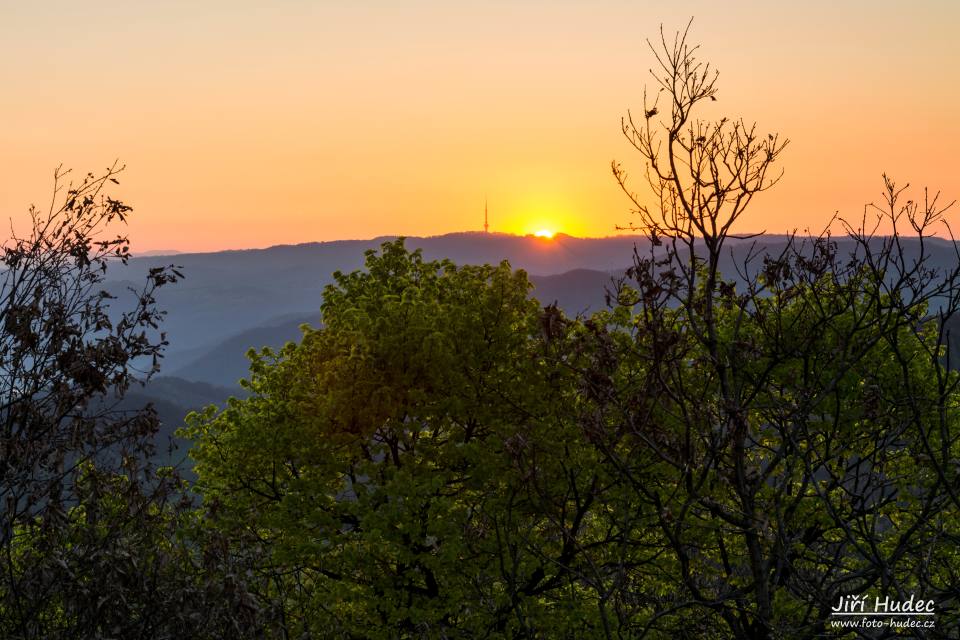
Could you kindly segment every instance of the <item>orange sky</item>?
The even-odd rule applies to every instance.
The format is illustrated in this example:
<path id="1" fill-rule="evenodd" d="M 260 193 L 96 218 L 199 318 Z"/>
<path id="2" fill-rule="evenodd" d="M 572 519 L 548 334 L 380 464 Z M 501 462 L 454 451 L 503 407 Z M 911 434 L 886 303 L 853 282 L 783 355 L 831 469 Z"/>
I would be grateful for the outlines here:
<path id="1" fill-rule="evenodd" d="M 136 208 L 129 229 L 135 249 L 210 250 L 393 234 L 426 235 L 481 228 L 484 197 L 489 198 L 492 230 L 524 233 L 550 227 L 574 235 L 606 236 L 630 220 L 627 203 L 610 175 L 609 162 L 617 158 L 638 175 L 642 167 L 619 135 L 619 118 L 629 107 L 639 108 L 651 58 L 643 39 L 695 19 L 692 35 L 721 74 L 714 115 L 743 116 L 792 140 L 782 162 L 787 174 L 776 190 L 758 198 L 740 229 L 776 231 L 820 225 L 836 210 L 858 217 L 864 202 L 878 197 L 884 170 L 904 182 L 940 188 L 949 199 L 960 198 L 960 3 L 949 1 L 678 2 L 641 0 L 452 2 L 446 1 L 232 2 L 81 2 L 3 3 L 0 12 L 0 209 L 10 217 L 22 216 L 30 203 L 48 201 L 52 169 L 61 163 L 82 172 L 102 168 L 119 158 L 128 165 L 119 193 Z M 960 229 L 960 209 L 951 217 Z"/>

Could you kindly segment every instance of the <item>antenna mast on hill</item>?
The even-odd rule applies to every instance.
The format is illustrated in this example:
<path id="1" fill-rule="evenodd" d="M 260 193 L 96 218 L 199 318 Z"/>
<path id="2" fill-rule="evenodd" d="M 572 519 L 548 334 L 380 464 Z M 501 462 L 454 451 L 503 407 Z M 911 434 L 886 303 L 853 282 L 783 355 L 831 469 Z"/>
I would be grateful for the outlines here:
<path id="1" fill-rule="evenodd" d="M 488 211 L 487 200 L 485 197 L 485 210 L 484 231 L 485 233 L 489 233 L 488 215 Z"/>

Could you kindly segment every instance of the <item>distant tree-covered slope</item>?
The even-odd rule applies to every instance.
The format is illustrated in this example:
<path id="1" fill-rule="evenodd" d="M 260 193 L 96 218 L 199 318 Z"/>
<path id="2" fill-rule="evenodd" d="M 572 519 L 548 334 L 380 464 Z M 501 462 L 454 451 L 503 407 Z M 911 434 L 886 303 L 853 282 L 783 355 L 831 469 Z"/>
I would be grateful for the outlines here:
<path id="1" fill-rule="evenodd" d="M 320 308 L 323 287 L 331 283 L 334 271 L 349 272 L 363 267 L 364 250 L 378 248 L 384 238 L 304 244 L 250 250 L 135 258 L 127 267 L 111 269 L 108 275 L 112 292 L 123 292 L 130 283 L 138 280 L 152 268 L 173 263 L 181 267 L 186 277 L 179 287 L 163 292 L 159 302 L 168 313 L 164 324 L 170 343 L 168 361 L 178 360 L 180 367 L 233 334 L 265 325 L 279 316 L 312 312 Z M 463 264 L 497 264 L 503 259 L 533 275 L 554 275 L 577 269 L 604 271 L 628 267 L 636 238 L 627 236 L 598 239 L 582 239 L 559 235 L 552 240 L 497 234 L 460 233 L 428 238 L 410 238 L 407 245 L 423 249 L 425 258 L 450 257 Z"/>
<path id="2" fill-rule="evenodd" d="M 134 386 L 121 399 L 117 408 L 125 410 L 138 410 L 150 403 L 155 409 L 160 426 L 155 439 L 158 459 L 163 462 L 178 463 L 184 459 L 186 450 L 183 441 L 175 436 L 175 432 L 184 425 L 184 417 L 192 411 L 196 411 L 210 405 L 224 406 L 229 396 L 242 397 L 246 394 L 242 388 L 218 386 L 203 382 L 168 376 L 162 376 L 151 379 L 143 386 Z"/>
<path id="3" fill-rule="evenodd" d="M 172 262 L 182 266 L 187 278 L 178 287 L 163 291 L 160 302 L 168 313 L 164 325 L 170 343 L 162 367 L 163 374 L 225 386 L 235 386 L 247 373 L 246 351 L 251 348 L 280 347 L 286 342 L 299 340 L 299 324 L 318 323 L 323 287 L 331 281 L 333 272 L 359 269 L 364 249 L 377 240 L 303 244 L 256 250 L 132 259 L 130 268 L 112 270 L 131 279 L 144 269 Z M 495 264 L 506 257 L 514 268 L 526 268 L 534 287 L 533 295 L 544 304 L 555 303 L 569 315 L 596 311 L 606 306 L 605 295 L 613 276 L 620 275 L 633 263 L 635 250 L 639 257 L 649 256 L 650 244 L 633 236 L 583 240 L 560 235 L 552 241 L 496 234 L 454 234 L 432 238 L 413 238 L 407 242 L 412 247 L 424 246 L 424 257 L 452 256 L 460 263 Z M 742 289 L 743 278 L 763 268 L 764 256 L 777 256 L 786 246 L 786 238 L 774 235 L 748 240 L 731 239 L 720 257 L 720 271 Z M 927 263 L 942 269 L 958 261 L 955 251 L 948 242 L 927 238 Z M 844 255 L 856 247 L 848 237 L 835 239 L 838 254 Z M 903 239 L 906 260 L 917 252 L 916 243 Z M 115 291 L 122 290 L 127 283 L 116 279 L 110 284 Z"/>
<path id="4" fill-rule="evenodd" d="M 251 348 L 256 349 L 267 347 L 278 349 L 288 342 L 298 342 L 301 336 L 300 327 L 305 324 L 315 327 L 319 324 L 319 309 L 313 313 L 294 314 L 268 322 L 267 324 L 240 332 L 214 345 L 181 366 L 171 370 L 171 375 L 180 379 L 201 381 L 210 384 L 233 388 L 237 387 L 240 379 L 248 377 L 249 361 L 246 354 Z"/>

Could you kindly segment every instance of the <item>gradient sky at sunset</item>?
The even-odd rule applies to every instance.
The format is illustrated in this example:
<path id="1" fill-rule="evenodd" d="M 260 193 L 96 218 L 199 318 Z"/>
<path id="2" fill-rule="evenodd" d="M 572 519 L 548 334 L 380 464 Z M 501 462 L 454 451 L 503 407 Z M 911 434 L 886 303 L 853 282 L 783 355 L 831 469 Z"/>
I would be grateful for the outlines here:
<path id="1" fill-rule="evenodd" d="M 605 236 L 630 220 L 628 204 L 610 174 L 610 160 L 619 159 L 638 176 L 642 167 L 620 135 L 619 120 L 629 107 L 639 109 L 652 60 L 644 39 L 682 26 L 694 15 L 693 39 L 702 43 L 702 55 L 720 70 L 719 99 L 708 116 L 741 116 L 792 140 L 782 162 L 787 174 L 776 190 L 758 198 L 740 230 L 782 231 L 820 225 L 835 211 L 858 217 L 865 202 L 878 197 L 884 170 L 904 182 L 939 188 L 949 200 L 960 196 L 960 1 L 679 2 L 640 0 L 458 2 L 445 0 L 221 2 L 0 2 L 0 211 L 13 218 L 49 198 L 51 173 L 60 162 L 79 171 L 99 170 L 118 158 L 128 166 L 118 193 L 136 207 L 130 229 L 135 249 L 210 250 L 394 234 L 427 235 L 482 228 L 484 197 L 489 199 L 492 230 L 526 234 L 546 227 L 575 235 Z M 960 229 L 960 209 L 951 217 Z"/>

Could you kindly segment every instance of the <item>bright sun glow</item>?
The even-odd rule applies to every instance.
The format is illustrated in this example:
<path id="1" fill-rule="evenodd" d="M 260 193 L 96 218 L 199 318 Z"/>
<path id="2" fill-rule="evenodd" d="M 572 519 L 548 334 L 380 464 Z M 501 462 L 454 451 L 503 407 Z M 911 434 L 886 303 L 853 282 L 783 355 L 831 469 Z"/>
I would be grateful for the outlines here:
<path id="1" fill-rule="evenodd" d="M 547 229 L 542 229 L 534 232 L 535 236 L 543 238 L 550 239 L 555 235 L 555 231 Z"/>

